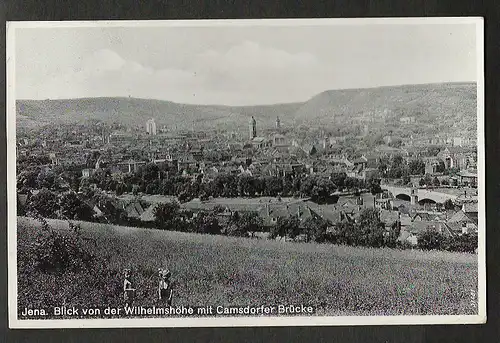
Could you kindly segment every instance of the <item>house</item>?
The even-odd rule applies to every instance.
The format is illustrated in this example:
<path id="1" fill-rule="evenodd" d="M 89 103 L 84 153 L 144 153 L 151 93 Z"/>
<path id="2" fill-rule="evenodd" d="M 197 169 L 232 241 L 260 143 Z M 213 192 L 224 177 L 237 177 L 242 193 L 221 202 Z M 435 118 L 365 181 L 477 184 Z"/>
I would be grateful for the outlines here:
<path id="1" fill-rule="evenodd" d="M 446 237 L 450 237 L 456 234 L 451 230 L 447 224 L 443 222 L 431 221 L 412 221 L 408 226 L 402 227 L 398 241 L 402 242 L 406 242 L 414 246 L 418 245 L 418 237 L 424 232 L 429 229 L 434 230 L 442 234 Z"/>
<path id="2" fill-rule="evenodd" d="M 304 144 L 300 147 L 304 153 L 308 156 L 311 156 L 315 154 L 318 150 L 318 148 L 313 144 Z"/>
<path id="3" fill-rule="evenodd" d="M 144 210 L 142 206 L 139 202 L 135 201 L 133 202 L 132 202 L 127 205 L 124 204 L 123 207 L 129 218 L 131 218 L 140 219 L 142 214 L 143 214 Z"/>
<path id="4" fill-rule="evenodd" d="M 478 182 L 478 178 L 477 171 L 476 171 L 463 170 L 458 173 L 458 181 L 461 186 L 472 187 L 477 187 Z"/>
<path id="5" fill-rule="evenodd" d="M 358 163 L 354 162 L 355 164 L 347 174 L 348 177 L 355 178 L 363 180 L 367 180 L 378 175 L 378 169 L 374 168 L 366 168 L 366 164 L 362 163 Z"/>
<path id="6" fill-rule="evenodd" d="M 360 168 L 360 170 L 366 168 L 368 160 L 363 154 L 362 156 L 358 158 L 353 161 L 353 166 L 356 168 Z"/>
<path id="7" fill-rule="evenodd" d="M 336 224 L 341 222 L 346 221 L 354 222 L 354 217 L 348 208 L 344 208 L 337 206 L 322 206 L 310 201 L 305 201 L 306 204 L 313 213 L 317 215 L 328 223 L 327 233 L 334 233 Z"/>
<path id="8" fill-rule="evenodd" d="M 478 216 L 477 203 L 470 203 L 468 204 L 463 204 L 462 209 L 458 211 L 448 220 L 448 224 L 456 230 L 464 231 L 461 228 L 467 228 L 467 231 L 476 231 L 477 233 L 478 227 Z"/>
<path id="9" fill-rule="evenodd" d="M 203 147 L 199 148 L 201 149 L 192 149 L 191 148 L 190 153 L 195 161 L 199 162 L 200 161 L 203 159 Z"/>
<path id="10" fill-rule="evenodd" d="M 191 170 L 199 169 L 198 168 L 198 162 L 191 153 L 185 153 L 181 155 L 180 155 L 177 161 L 177 165 L 178 171 Z"/>
<path id="11" fill-rule="evenodd" d="M 155 221 L 155 217 L 154 212 L 157 205 L 158 204 L 152 204 L 143 211 L 140 215 L 140 217 L 139 217 L 142 222 L 153 222 Z"/>

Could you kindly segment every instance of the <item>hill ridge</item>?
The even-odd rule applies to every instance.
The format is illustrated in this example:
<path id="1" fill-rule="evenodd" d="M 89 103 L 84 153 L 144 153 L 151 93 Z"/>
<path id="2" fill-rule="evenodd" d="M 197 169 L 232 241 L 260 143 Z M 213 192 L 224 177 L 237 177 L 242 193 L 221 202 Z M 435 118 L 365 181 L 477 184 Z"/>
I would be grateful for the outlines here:
<path id="1" fill-rule="evenodd" d="M 442 125 L 439 129 L 473 131 L 476 113 L 476 84 L 472 82 L 457 83 L 424 84 L 326 90 L 303 102 L 286 103 L 270 105 L 248 105 L 242 106 L 185 104 L 166 100 L 125 97 L 88 97 L 84 98 L 33 100 L 25 99 L 16 101 L 19 126 L 36 126 L 58 123 L 65 124 L 81 123 L 91 119 L 101 120 L 105 122 L 117 122 L 128 126 L 143 125 L 149 118 L 154 117 L 159 125 L 164 125 L 168 127 L 208 129 L 213 128 L 232 130 L 246 130 L 249 117 L 255 116 L 261 128 L 272 128 L 278 115 L 283 125 L 289 127 L 301 124 L 327 128 L 352 125 L 378 120 L 381 128 L 388 126 L 396 126 L 402 116 L 415 116 L 424 118 L 421 124 L 427 125 L 438 119 L 443 119 L 447 126 Z M 381 116 L 386 119 L 379 120 Z"/>

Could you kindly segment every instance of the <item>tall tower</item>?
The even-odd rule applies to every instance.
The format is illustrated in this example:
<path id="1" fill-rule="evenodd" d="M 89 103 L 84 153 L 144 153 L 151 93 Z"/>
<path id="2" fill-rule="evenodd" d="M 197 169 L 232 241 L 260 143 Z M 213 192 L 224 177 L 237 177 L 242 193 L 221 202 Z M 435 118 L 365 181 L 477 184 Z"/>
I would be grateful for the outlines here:
<path id="1" fill-rule="evenodd" d="M 156 124 L 153 118 L 146 122 L 146 129 L 147 133 L 151 135 L 157 135 Z"/>
<path id="2" fill-rule="evenodd" d="M 253 115 L 249 123 L 249 132 L 250 140 L 251 140 L 257 136 L 256 125 L 256 121 Z"/>
<path id="3" fill-rule="evenodd" d="M 276 129 L 278 129 L 278 131 L 281 127 L 280 119 L 277 115 L 276 120 Z"/>

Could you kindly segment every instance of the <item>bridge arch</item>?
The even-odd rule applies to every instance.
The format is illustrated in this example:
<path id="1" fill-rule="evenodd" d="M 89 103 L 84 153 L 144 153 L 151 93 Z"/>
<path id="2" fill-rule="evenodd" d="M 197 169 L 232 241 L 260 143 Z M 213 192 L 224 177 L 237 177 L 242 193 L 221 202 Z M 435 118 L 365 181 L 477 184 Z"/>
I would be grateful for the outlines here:
<path id="1" fill-rule="evenodd" d="M 421 198 L 423 199 L 419 199 L 418 203 L 421 205 L 428 204 L 434 204 L 438 203 L 433 199 L 427 198 Z"/>
<path id="2" fill-rule="evenodd" d="M 400 200 L 409 201 L 411 201 L 411 197 L 407 194 L 403 193 L 399 193 L 399 194 L 394 195 L 394 197 Z"/>

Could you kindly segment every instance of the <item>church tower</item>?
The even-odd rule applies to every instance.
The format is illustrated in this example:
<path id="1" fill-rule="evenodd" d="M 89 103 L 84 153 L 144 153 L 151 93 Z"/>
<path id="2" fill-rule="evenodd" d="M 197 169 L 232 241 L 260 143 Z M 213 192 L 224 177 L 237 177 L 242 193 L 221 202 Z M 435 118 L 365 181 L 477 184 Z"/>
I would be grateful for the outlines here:
<path id="1" fill-rule="evenodd" d="M 256 121 L 253 116 L 252 117 L 249 123 L 249 135 L 250 140 L 251 140 L 257 136 L 256 125 Z"/>
<path id="2" fill-rule="evenodd" d="M 276 128 L 278 131 L 281 127 L 280 118 L 278 117 L 276 117 Z"/>

